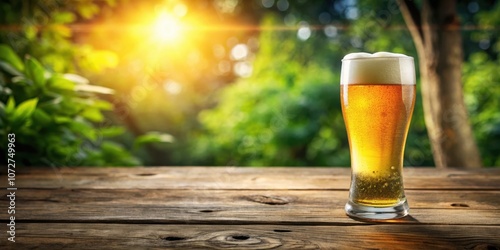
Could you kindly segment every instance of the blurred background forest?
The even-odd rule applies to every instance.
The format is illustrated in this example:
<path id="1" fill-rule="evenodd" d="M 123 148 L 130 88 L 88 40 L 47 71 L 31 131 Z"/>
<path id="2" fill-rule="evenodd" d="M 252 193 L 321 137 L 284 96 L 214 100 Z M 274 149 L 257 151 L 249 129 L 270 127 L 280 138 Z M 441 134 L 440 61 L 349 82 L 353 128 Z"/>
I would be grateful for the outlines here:
<path id="1" fill-rule="evenodd" d="M 155 0 L 143 1 L 121 0 L 5 0 L 0 2 L 0 123 L 0 136 L 5 139 L 9 133 L 16 133 L 15 157 L 19 165 L 80 166 L 186 165 L 279 166 L 349 166 L 349 149 L 340 106 L 339 94 L 340 60 L 347 53 L 363 51 L 388 51 L 407 54 L 418 60 L 414 44 L 395 0 L 193 0 Z M 500 5 L 497 0 L 456 1 L 462 29 L 464 56 L 463 79 L 464 95 L 472 126 L 484 166 L 500 166 Z M 432 152 L 425 125 L 421 100 L 418 96 L 405 151 L 405 166 L 434 166 Z M 7 143 L 1 143 L 1 151 L 7 152 Z"/>

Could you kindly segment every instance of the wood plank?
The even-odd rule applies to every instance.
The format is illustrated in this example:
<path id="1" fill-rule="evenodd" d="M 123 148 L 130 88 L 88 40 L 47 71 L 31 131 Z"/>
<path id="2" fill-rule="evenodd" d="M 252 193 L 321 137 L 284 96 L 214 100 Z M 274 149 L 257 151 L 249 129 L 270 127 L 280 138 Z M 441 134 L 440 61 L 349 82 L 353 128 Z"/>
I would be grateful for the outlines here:
<path id="1" fill-rule="evenodd" d="M 91 175 L 110 175 L 131 174 L 135 175 L 148 174 L 163 174 L 183 176 L 187 174 L 194 175 L 219 175 L 224 174 L 255 175 L 264 173 L 267 175 L 328 175 L 349 175 L 350 171 L 350 167 L 246 167 L 228 166 L 224 167 L 218 166 L 183 166 L 155 167 L 67 167 L 53 168 L 39 167 L 21 168 L 17 169 L 19 173 L 39 175 L 49 172 L 60 174 Z M 496 175 L 500 175 L 500 167 L 495 167 L 476 169 L 458 169 L 454 168 L 444 169 L 437 169 L 433 167 L 404 167 L 405 173 L 415 176 L 425 176 L 446 177 L 450 175 L 457 176 L 464 175 L 468 176 L 475 175 L 485 176 L 490 174 Z M 0 174 L 6 174 L 6 169 L 0 169 Z"/>
<path id="2" fill-rule="evenodd" d="M 16 243 L 7 242 L 4 236 L 0 241 L 0 249 L 125 249 L 256 249 L 496 249 L 500 248 L 499 226 L 413 225 L 389 225 L 385 224 L 354 226 L 303 226 L 261 225 L 167 225 L 133 224 L 128 225 L 118 224 L 98 224 L 20 223 L 16 228 Z"/>
<path id="3" fill-rule="evenodd" d="M 202 204 L 223 205 L 234 207 L 244 206 L 249 204 L 303 206 L 342 207 L 347 200 L 348 192 L 339 191 L 281 190 L 146 190 L 105 190 L 77 189 L 72 190 L 62 189 L 51 190 L 47 189 L 18 189 L 17 194 L 17 201 L 28 207 L 37 207 L 31 203 L 41 202 L 53 204 L 72 204 L 91 205 L 114 204 L 178 206 L 180 205 L 189 207 Z M 500 210 L 500 191 L 420 191 L 410 190 L 406 193 L 412 208 L 430 209 L 434 208 L 445 209 Z M 7 201 L 8 190 L 0 190 L 0 200 Z"/>
<path id="4" fill-rule="evenodd" d="M 347 199 L 347 191 L 274 190 L 124 190 L 62 189 L 58 190 L 20 189 L 16 191 L 16 217 L 18 221 L 100 222 L 167 223 L 175 223 L 272 224 L 340 225 L 345 224 L 362 224 L 345 215 L 343 208 Z M 394 222 L 411 224 L 500 225 L 500 191 L 432 191 L 408 190 L 407 194 L 410 204 L 412 217 Z M 6 191 L 0 191 L 0 201 L 7 203 Z"/>
<path id="5" fill-rule="evenodd" d="M 310 189 L 348 190 L 350 181 L 350 169 L 346 168 L 275 168 L 199 167 L 152 167 L 150 168 L 84 168 L 34 169 L 24 170 L 16 176 L 16 186 L 22 188 L 63 188 L 106 189 L 110 188 L 123 189 L 254 189 L 291 189 L 295 190 Z M 471 189 L 486 190 L 500 190 L 500 169 L 495 168 L 475 170 L 445 170 L 414 168 L 405 168 L 404 176 L 405 180 L 405 188 L 409 190 L 467 190 Z M 1 187 L 5 188 L 6 183 L 1 183 Z"/>

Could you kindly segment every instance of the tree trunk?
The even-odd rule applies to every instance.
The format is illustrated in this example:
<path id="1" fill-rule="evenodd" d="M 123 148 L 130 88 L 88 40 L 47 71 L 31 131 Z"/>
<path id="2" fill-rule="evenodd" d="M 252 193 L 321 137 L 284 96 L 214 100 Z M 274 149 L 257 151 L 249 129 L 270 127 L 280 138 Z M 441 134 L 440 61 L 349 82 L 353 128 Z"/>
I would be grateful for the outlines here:
<path id="1" fill-rule="evenodd" d="M 413 1 L 407 0 L 399 0 L 400 8 L 406 23 L 410 31 L 417 49 L 421 76 L 423 105 L 426 125 L 431 143 L 435 164 L 439 168 L 453 167 L 472 168 L 480 168 L 482 164 L 478 149 L 474 139 L 471 127 L 468 122 L 468 115 L 464 101 L 461 77 L 463 53 L 459 19 L 456 9 L 456 0 L 442 0 L 438 1 L 424 0 L 420 11 Z"/>

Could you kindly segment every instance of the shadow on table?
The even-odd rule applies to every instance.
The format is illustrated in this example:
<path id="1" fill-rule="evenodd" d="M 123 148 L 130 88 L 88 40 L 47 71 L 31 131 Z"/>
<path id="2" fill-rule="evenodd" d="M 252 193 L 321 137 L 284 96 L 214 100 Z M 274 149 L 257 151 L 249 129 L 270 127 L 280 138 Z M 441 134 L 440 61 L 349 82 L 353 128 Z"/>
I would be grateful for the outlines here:
<path id="1" fill-rule="evenodd" d="M 410 215 L 405 216 L 405 217 L 397 219 L 382 220 L 368 219 L 363 219 L 355 217 L 349 216 L 352 219 L 357 221 L 362 222 L 373 224 L 383 224 L 402 223 L 420 223 L 419 221 L 412 216 Z"/>
<path id="2" fill-rule="evenodd" d="M 422 223 L 410 215 L 403 218 L 388 220 L 375 220 L 350 217 L 354 220 L 374 225 L 384 225 L 377 230 L 379 238 L 392 239 L 397 240 L 406 239 L 410 242 L 415 239 L 422 239 L 412 243 L 422 247 L 431 245 L 436 248 L 447 248 L 452 247 L 467 249 L 500 249 L 500 241 L 495 233 L 488 227 L 473 227 L 467 228 L 463 225 L 433 225 Z M 387 227 L 390 223 L 396 226 L 396 224 L 403 226 L 402 231 L 398 232 L 393 231 L 396 228 L 391 226 Z"/>

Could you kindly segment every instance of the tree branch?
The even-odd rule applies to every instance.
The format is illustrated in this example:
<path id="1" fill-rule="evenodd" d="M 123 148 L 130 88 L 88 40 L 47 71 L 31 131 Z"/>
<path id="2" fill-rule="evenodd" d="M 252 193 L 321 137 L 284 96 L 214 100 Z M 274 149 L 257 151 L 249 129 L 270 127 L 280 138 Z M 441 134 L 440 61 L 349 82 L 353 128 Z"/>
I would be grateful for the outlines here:
<path id="1" fill-rule="evenodd" d="M 413 37 L 417 47 L 417 49 L 422 49 L 424 44 L 424 35 L 422 27 L 422 22 L 420 12 L 414 1 L 410 0 L 398 0 L 399 5 L 404 18 L 408 28 L 410 32 Z"/>

